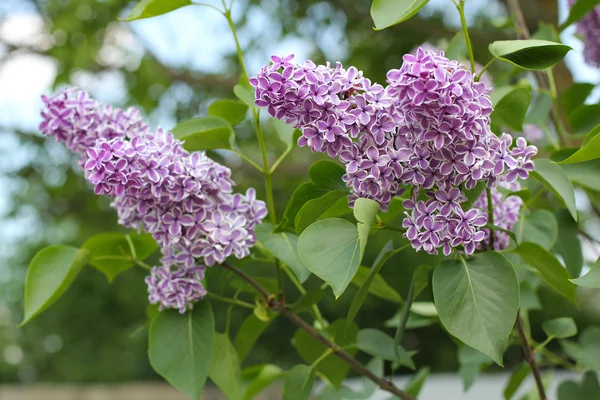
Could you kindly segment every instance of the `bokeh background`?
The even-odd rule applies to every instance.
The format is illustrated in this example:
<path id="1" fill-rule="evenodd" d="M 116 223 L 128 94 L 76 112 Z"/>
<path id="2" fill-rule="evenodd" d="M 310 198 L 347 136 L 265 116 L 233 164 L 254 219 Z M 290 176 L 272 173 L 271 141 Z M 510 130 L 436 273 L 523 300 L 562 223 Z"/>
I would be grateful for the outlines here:
<path id="1" fill-rule="evenodd" d="M 169 129 L 178 121 L 205 114 L 208 106 L 215 98 L 233 98 L 232 89 L 239 76 L 233 40 L 225 20 L 210 8 L 190 7 L 156 18 L 128 23 L 117 22 L 134 4 L 127 0 L 1 0 L 0 5 L 0 383 L 65 382 L 108 382 L 158 379 L 146 358 L 146 291 L 142 270 L 131 269 L 109 284 L 101 273 L 86 267 L 66 294 L 48 310 L 22 329 L 15 327 L 22 317 L 22 293 L 27 264 L 38 249 L 53 242 L 78 245 L 95 233 L 120 230 L 107 199 L 94 196 L 69 152 L 53 140 L 47 140 L 38 133 L 40 96 L 76 84 L 98 99 L 116 106 L 139 106 L 151 123 Z M 432 0 L 414 19 L 380 32 L 373 31 L 369 14 L 370 0 L 236 0 L 233 12 L 250 74 L 256 72 L 271 54 L 296 54 L 297 60 L 311 59 L 318 63 L 338 60 L 363 70 L 373 81 L 384 82 L 386 70 L 400 67 L 402 55 L 425 41 L 444 48 L 460 28 L 457 14 L 449 0 Z M 486 45 L 494 40 L 514 38 L 515 33 L 502 0 L 468 0 L 466 9 L 478 63 L 485 64 L 490 58 Z M 408 331 L 403 343 L 407 349 L 420 349 L 414 360 L 418 366 L 431 365 L 434 372 L 459 369 L 456 344 L 436 324 Z M 600 323 L 600 294 L 593 291 L 584 292 L 586 306 L 576 309 L 541 286 L 536 293 L 546 312 L 532 311 L 533 337 L 544 338 L 538 322 L 560 316 L 574 316 L 581 331 L 586 325 Z M 295 329 L 284 320 L 274 320 L 246 361 L 246 365 L 269 361 L 286 367 L 301 361 L 289 341 Z M 306 148 L 296 149 L 275 174 L 276 202 L 281 213 L 293 188 L 306 179 L 307 168 L 317 157 Z M 562 40 L 575 49 L 556 70 L 558 87 L 561 92 L 573 82 L 600 82 L 600 72 L 584 64 L 581 55 L 582 44 L 571 27 L 562 33 Z M 536 32 L 539 20 L 554 24 L 566 17 L 566 0 L 530 0 L 521 2 L 531 31 Z M 406 293 L 409 275 L 420 263 L 436 264 L 433 257 L 397 255 L 382 271 L 386 279 L 401 295 Z M 359 325 L 380 328 L 395 314 L 397 305 L 370 296 L 356 320 Z M 229 166 L 241 188 L 256 186 L 262 196 L 262 178 L 232 153 L 211 154 Z M 356 288 L 351 287 L 338 301 L 328 290 L 322 308 L 325 318 L 332 321 L 345 315 Z M 238 142 L 245 153 L 258 160 L 258 149 L 248 121 L 237 127 Z M 271 160 L 284 149 L 266 123 Z M 497 62 L 492 69 L 499 80 L 512 80 L 510 68 Z M 509 368 L 522 358 L 516 346 L 506 355 Z M 226 309 L 215 304 L 219 329 L 223 326 Z M 241 323 L 247 312 L 234 310 L 232 329 Z M 381 233 L 371 239 L 381 244 L 399 234 Z M 595 261 L 597 250 L 585 245 L 586 262 Z M 220 283 L 219 272 L 209 272 L 209 287 Z M 577 196 L 582 212 L 589 206 L 585 196 Z M 312 276 L 308 285 L 319 286 L 319 280 Z M 432 298 L 427 288 L 419 300 Z M 598 93 L 593 93 L 588 101 L 597 101 Z M 376 255 L 367 254 L 365 265 Z M 261 265 L 247 265 L 260 271 Z"/>

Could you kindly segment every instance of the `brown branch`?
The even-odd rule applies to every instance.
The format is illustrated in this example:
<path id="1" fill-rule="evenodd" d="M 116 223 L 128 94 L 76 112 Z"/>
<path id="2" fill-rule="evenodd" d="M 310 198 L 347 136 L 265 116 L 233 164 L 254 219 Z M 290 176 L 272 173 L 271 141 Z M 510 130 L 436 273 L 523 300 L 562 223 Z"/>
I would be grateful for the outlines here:
<path id="1" fill-rule="evenodd" d="M 534 355 L 528 341 L 524 330 L 522 321 L 519 309 L 517 316 L 516 324 L 526 361 L 527 361 L 534 376 L 538 391 L 540 400 L 547 400 L 545 390 L 539 370 L 536 365 Z"/>
<path id="2" fill-rule="evenodd" d="M 339 346 L 332 342 L 321 334 L 314 328 L 287 307 L 284 302 L 276 299 L 274 295 L 270 295 L 265 289 L 248 275 L 234 266 L 229 264 L 221 264 L 224 268 L 233 272 L 245 280 L 255 288 L 263 297 L 273 311 L 279 312 L 300 328 L 304 330 L 314 338 L 333 351 L 333 354 L 344 361 L 358 373 L 377 384 L 380 388 L 397 396 L 404 400 L 417 400 L 416 398 L 401 390 L 392 382 L 383 378 L 379 377 L 366 368 L 357 360 Z"/>

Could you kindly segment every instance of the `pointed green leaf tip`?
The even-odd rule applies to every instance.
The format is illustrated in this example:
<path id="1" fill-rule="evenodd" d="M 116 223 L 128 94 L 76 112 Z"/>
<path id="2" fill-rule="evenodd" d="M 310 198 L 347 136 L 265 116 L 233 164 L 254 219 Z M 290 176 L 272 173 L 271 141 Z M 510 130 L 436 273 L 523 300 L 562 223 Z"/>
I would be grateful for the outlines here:
<path id="1" fill-rule="evenodd" d="M 429 2 L 429 0 L 373 0 L 370 12 L 372 18 L 375 26 L 375 30 L 381 30 L 408 20 L 413 16 Z"/>
<path id="2" fill-rule="evenodd" d="M 142 19 L 158 16 L 192 4 L 191 0 L 142 0 L 134 7 L 129 16 L 121 21 L 127 22 Z"/>
<path id="3" fill-rule="evenodd" d="M 570 47 L 560 43 L 542 40 L 531 40 L 519 40 L 497 41 L 490 44 L 489 49 L 490 53 L 495 57 L 503 61 L 508 62 L 525 69 L 538 70 L 547 68 L 561 61 L 568 51 L 572 50 Z"/>
<path id="4" fill-rule="evenodd" d="M 87 250 L 81 250 L 71 246 L 48 246 L 37 253 L 32 259 L 27 272 L 25 285 L 24 304 L 24 318 L 19 327 L 24 325 L 55 302 L 68 288 L 78 274 L 81 269 L 87 262 L 89 254 Z"/>

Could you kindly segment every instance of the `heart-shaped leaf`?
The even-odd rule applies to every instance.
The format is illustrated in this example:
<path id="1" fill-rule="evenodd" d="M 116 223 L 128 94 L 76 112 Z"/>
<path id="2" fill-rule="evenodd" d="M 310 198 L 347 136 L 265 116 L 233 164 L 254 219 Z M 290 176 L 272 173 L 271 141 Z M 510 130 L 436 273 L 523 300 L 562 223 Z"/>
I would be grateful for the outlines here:
<path id="1" fill-rule="evenodd" d="M 213 354 L 213 347 L 215 332 L 213 312 L 209 302 L 203 301 L 195 305 L 194 309 L 183 314 L 173 310 L 163 311 L 153 318 L 150 325 L 148 354 L 150 362 L 154 370 L 176 388 L 195 399 L 199 397 L 207 378 Z"/>
<path id="2" fill-rule="evenodd" d="M 141 0 L 133 9 L 128 17 L 121 21 L 130 21 L 153 17 L 173 11 L 179 8 L 193 4 L 190 0 Z"/>
<path id="3" fill-rule="evenodd" d="M 531 172 L 531 176 L 539 181 L 563 201 L 575 221 L 577 221 L 577 211 L 575 203 L 575 198 L 573 185 L 565 173 L 559 165 L 553 163 L 549 159 L 541 158 L 535 159 L 535 170 Z"/>
<path id="4" fill-rule="evenodd" d="M 474 256 L 470 260 L 445 260 L 435 268 L 433 276 L 433 292 L 436 306 L 441 322 L 450 333 L 468 345 L 491 357 L 497 364 L 502 365 L 502 357 L 505 345 L 514 325 L 519 305 L 519 286 L 514 267 L 503 255 L 495 252 L 485 252 Z"/>
<path id="5" fill-rule="evenodd" d="M 238 100 L 224 99 L 219 99 L 212 103 L 208 108 L 208 114 L 211 116 L 218 117 L 223 119 L 233 126 L 237 125 L 245 119 L 249 107 L 244 103 Z"/>

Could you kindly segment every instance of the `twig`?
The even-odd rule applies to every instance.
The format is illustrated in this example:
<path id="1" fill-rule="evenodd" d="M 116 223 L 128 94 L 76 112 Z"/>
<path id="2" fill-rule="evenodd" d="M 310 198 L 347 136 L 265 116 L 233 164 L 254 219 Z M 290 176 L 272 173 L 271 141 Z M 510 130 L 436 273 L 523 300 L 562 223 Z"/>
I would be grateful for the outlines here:
<path id="1" fill-rule="evenodd" d="M 535 359 L 524 330 L 519 309 L 517 316 L 516 324 L 519 336 L 524 353 L 526 361 L 527 361 L 534 376 L 539 394 L 540 400 L 548 400 L 545 391 L 540 372 L 535 363 Z"/>
<path id="2" fill-rule="evenodd" d="M 222 266 L 240 276 L 254 287 L 262 296 L 273 311 L 279 312 L 297 326 L 305 331 L 314 338 L 330 349 L 333 354 L 344 361 L 358 373 L 377 384 L 381 389 L 389 392 L 399 397 L 404 400 L 416 400 L 416 398 L 400 390 L 393 382 L 379 377 L 365 367 L 353 357 L 339 346 L 322 335 L 313 327 L 288 308 L 286 306 L 283 300 L 278 300 L 268 292 L 248 275 L 232 265 L 224 263 Z"/>

